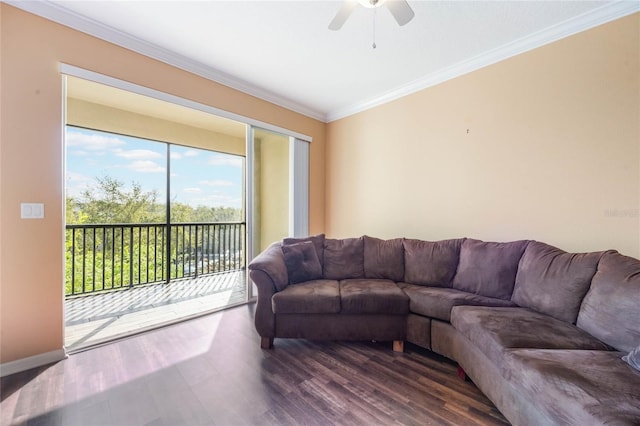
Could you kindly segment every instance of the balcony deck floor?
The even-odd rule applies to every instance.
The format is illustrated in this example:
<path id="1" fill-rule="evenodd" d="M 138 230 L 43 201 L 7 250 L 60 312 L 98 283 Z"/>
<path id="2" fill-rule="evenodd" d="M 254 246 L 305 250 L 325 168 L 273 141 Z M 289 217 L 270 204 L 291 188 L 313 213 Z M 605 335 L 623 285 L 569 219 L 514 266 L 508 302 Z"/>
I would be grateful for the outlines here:
<path id="1" fill-rule="evenodd" d="M 167 283 L 150 284 L 122 290 L 73 297 L 65 299 L 65 346 L 68 353 L 128 335 L 133 334 L 246 302 L 246 271 L 234 271 L 195 278 L 178 280 Z"/>

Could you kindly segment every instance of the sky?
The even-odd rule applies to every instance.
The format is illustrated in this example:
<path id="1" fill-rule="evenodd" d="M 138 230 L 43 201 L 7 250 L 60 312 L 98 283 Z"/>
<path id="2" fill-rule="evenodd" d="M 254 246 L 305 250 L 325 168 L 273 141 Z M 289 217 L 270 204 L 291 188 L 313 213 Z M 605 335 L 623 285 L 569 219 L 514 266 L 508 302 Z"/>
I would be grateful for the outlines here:
<path id="1" fill-rule="evenodd" d="M 123 182 L 126 188 L 130 188 L 133 181 L 139 183 L 145 191 L 157 190 L 158 201 L 164 203 L 166 195 L 167 144 L 126 136 L 68 126 L 66 132 L 66 190 L 69 197 L 78 197 L 84 190 L 96 186 L 96 178 L 108 176 Z M 201 205 L 212 207 L 231 207 L 238 208 L 242 206 L 243 157 L 239 156 L 175 145 L 170 145 L 171 171 L 171 200 L 197 207 Z"/>

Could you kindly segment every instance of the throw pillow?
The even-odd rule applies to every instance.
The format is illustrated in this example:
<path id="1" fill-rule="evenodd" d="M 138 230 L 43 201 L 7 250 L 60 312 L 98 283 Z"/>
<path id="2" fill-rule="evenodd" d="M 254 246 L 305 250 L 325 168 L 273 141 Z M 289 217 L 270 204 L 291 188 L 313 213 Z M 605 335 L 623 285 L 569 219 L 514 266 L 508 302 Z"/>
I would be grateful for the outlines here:
<path id="1" fill-rule="evenodd" d="M 623 356 L 622 359 L 626 362 L 633 368 L 639 371 L 640 371 L 640 346 L 639 346 L 634 349 L 627 355 Z"/>
<path id="2" fill-rule="evenodd" d="M 314 245 L 311 241 L 307 241 L 298 243 L 281 246 L 284 256 L 290 283 L 293 284 L 322 278 L 322 269 Z"/>
<path id="3" fill-rule="evenodd" d="M 325 234 L 319 234 L 307 237 L 295 238 L 284 238 L 282 242 L 283 245 L 289 245 L 293 244 L 307 241 L 311 241 L 314 245 L 320 264 L 323 265 L 324 263 L 324 250 Z"/>

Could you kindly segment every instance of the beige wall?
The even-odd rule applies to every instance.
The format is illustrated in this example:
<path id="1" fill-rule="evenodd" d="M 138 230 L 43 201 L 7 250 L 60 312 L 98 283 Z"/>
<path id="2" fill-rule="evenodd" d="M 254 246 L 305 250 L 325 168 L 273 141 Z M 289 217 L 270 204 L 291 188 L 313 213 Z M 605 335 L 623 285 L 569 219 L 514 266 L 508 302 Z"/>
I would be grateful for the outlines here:
<path id="1" fill-rule="evenodd" d="M 296 131 L 313 137 L 310 151 L 310 232 L 324 231 L 324 168 L 325 124 L 116 46 L 0 3 L 1 104 L 0 157 L 0 301 L 0 362 L 4 363 L 61 349 L 63 344 L 63 147 L 62 143 L 63 103 L 62 83 L 58 68 L 60 62 L 83 68 Z M 46 219 L 42 220 L 20 220 L 20 202 L 45 202 Z"/>
<path id="2" fill-rule="evenodd" d="M 376 108 L 329 124 L 327 134 L 327 234 L 338 237 L 366 234 L 384 237 L 406 236 L 433 240 L 464 236 L 488 240 L 537 239 L 574 252 L 612 248 L 636 257 L 640 255 L 640 132 L 639 13 L 562 40 Z"/>

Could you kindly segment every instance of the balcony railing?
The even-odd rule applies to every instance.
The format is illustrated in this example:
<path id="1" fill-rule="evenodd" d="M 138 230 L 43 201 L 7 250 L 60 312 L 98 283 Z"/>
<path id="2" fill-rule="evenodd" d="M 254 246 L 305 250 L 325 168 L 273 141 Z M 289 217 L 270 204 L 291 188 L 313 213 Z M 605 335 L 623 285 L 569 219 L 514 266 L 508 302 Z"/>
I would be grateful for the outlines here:
<path id="1" fill-rule="evenodd" d="M 66 295 L 70 296 L 124 288 L 147 283 L 166 282 L 171 280 L 221 272 L 240 270 L 245 267 L 245 241 L 246 227 L 244 222 L 219 222 L 211 223 L 133 224 L 87 224 L 66 226 Z"/>

